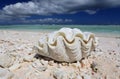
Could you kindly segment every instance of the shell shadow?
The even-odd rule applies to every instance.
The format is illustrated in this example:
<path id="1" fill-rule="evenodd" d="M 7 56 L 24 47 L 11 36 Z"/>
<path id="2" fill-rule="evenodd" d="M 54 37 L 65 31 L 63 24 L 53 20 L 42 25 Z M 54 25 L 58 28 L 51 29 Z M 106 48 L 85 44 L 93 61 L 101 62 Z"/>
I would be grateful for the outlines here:
<path id="1" fill-rule="evenodd" d="M 42 60 L 41 59 L 47 60 L 45 61 L 49 61 L 53 60 L 53 59 L 43 56 L 39 54 L 35 54 L 34 58 Z"/>
<path id="2" fill-rule="evenodd" d="M 46 61 L 54 61 L 54 62 L 59 64 L 60 63 L 77 63 L 77 61 L 73 62 L 69 62 L 61 61 L 57 61 L 51 58 L 43 56 L 39 54 L 35 54 L 34 58 L 41 60 L 42 59 Z M 80 62 L 85 59 L 86 58 L 82 58 L 80 61 Z"/>

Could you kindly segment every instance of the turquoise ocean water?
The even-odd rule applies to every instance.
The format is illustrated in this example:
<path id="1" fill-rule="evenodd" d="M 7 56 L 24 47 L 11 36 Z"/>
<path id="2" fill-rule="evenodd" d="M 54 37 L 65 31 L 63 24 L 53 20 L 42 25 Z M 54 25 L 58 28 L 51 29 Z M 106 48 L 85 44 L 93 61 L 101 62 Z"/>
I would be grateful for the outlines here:
<path id="1" fill-rule="evenodd" d="M 104 34 L 109 34 L 120 35 L 120 25 L 6 25 L 2 26 L 1 24 L 0 29 L 1 30 L 12 30 L 27 31 L 37 31 L 35 32 L 41 31 L 45 31 L 50 32 L 56 30 L 57 30 L 63 27 L 78 28 L 82 30 L 83 31 L 89 31 L 94 33 L 98 33 L 99 35 L 99 33 Z"/>

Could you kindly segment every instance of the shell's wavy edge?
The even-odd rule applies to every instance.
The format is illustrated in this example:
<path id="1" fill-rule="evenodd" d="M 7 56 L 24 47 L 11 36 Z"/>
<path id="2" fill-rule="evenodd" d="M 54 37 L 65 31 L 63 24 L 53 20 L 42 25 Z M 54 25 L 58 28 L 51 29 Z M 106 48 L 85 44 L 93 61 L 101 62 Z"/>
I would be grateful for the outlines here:
<path id="1" fill-rule="evenodd" d="M 38 54 L 51 58 L 57 61 L 72 62 L 81 60 L 82 58 L 88 56 L 92 50 L 94 50 L 97 45 L 97 39 L 93 33 L 87 32 L 83 32 L 79 29 L 75 28 L 74 29 L 68 28 L 63 28 L 59 30 L 51 33 L 47 35 L 42 36 L 39 41 L 37 46 L 36 47 Z"/>

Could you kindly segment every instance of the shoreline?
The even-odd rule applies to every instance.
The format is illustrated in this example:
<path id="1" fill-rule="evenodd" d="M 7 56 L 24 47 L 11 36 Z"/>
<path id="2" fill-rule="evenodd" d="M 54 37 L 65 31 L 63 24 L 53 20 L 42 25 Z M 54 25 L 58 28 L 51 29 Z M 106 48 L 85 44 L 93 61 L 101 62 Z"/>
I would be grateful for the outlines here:
<path id="1" fill-rule="evenodd" d="M 39 30 L 41 29 L 37 30 L 21 30 L 7 29 L 3 29 L 5 30 L 0 29 L 0 31 L 9 31 L 13 32 L 11 31 L 16 32 L 25 32 L 38 33 L 50 33 L 57 30 L 58 29 L 54 30 L 41 30 L 43 29 Z M 111 32 L 107 33 L 109 32 L 104 33 L 100 32 L 102 33 L 98 32 L 91 32 L 95 34 L 95 36 L 99 37 L 103 37 L 114 38 L 118 38 L 119 39 L 120 38 L 120 34 L 118 33 L 109 33 Z M 84 30 L 83 32 L 85 32 Z M 88 30 L 88 32 L 89 32 L 89 31 Z"/>

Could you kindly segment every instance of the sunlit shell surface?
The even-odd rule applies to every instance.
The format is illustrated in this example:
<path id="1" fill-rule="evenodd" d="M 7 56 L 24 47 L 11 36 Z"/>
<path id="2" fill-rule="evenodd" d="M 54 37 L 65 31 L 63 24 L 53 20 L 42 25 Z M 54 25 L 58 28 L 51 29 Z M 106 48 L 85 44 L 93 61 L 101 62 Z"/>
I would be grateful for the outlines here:
<path id="1" fill-rule="evenodd" d="M 97 39 L 96 39 L 94 34 L 89 32 L 83 32 L 79 29 L 75 28 L 74 29 L 68 28 L 63 28 L 59 30 L 46 35 L 43 35 L 40 39 L 38 43 L 39 43 L 38 46 L 36 46 L 38 54 L 51 58 L 57 61 L 59 61 L 72 62 L 81 60 L 82 58 L 88 56 L 92 50 L 94 50 L 97 44 Z"/>

